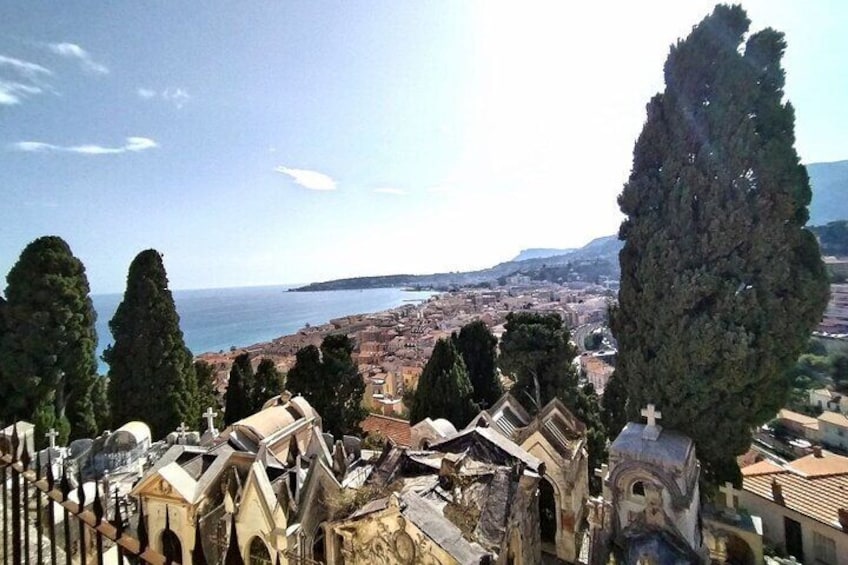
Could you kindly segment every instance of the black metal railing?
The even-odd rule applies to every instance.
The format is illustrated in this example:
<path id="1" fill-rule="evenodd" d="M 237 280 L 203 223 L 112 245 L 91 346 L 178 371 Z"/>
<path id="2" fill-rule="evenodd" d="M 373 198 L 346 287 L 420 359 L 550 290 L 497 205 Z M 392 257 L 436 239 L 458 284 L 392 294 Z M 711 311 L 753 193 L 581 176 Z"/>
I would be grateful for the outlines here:
<path id="1" fill-rule="evenodd" d="M 8 441 L 0 442 L 0 492 L 2 507 L 2 547 L 2 565 L 60 565 L 104 565 L 104 552 L 114 547 L 117 555 L 117 563 L 133 562 L 161 565 L 172 562 L 149 546 L 143 520 L 140 516 L 138 540 L 127 532 L 128 517 L 122 516 L 117 490 L 111 519 L 107 519 L 104 503 L 97 487 L 90 509 L 86 509 L 86 495 L 81 477 L 76 490 L 77 502 L 69 498 L 72 490 L 68 467 L 63 462 L 60 477 L 55 477 L 49 449 L 46 473 L 42 476 L 41 460 L 31 467 L 32 457 L 27 441 L 21 441 L 16 424 Z M 62 512 L 61 533 L 57 534 L 57 512 Z"/>

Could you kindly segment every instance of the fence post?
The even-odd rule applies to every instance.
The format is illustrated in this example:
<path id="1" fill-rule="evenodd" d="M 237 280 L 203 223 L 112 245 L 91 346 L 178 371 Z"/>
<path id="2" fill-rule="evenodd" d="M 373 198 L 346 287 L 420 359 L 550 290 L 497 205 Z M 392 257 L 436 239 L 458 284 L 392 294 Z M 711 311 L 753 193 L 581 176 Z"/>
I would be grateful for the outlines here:
<path id="1" fill-rule="evenodd" d="M 25 565 L 29 565 L 30 561 L 29 557 L 30 553 L 29 516 L 29 482 L 26 475 L 30 465 L 31 459 L 29 454 L 28 443 L 24 437 L 21 460 L 22 469 L 21 474 L 23 489 L 23 525 L 24 535 L 23 560 Z"/>
<path id="2" fill-rule="evenodd" d="M 8 495 L 7 482 L 8 478 L 7 469 L 8 464 L 4 461 L 0 461 L 0 471 L 2 471 L 2 506 L 3 504 L 2 516 L 3 564 L 8 565 L 8 560 L 9 556 L 8 531 L 9 526 L 8 505 L 9 500 Z M 0 458 L 5 457 L 4 453 L 0 450 Z"/>
<path id="3" fill-rule="evenodd" d="M 36 452 L 35 467 L 35 472 L 36 518 L 36 538 L 37 542 L 36 551 L 36 561 L 37 565 L 43 565 L 43 543 L 42 504 L 43 497 L 40 483 L 41 479 L 41 461 Z"/>
<path id="4" fill-rule="evenodd" d="M 72 565 L 71 556 L 71 543 L 70 534 L 69 511 L 63 504 L 63 519 L 64 541 L 65 559 L 66 565 Z M 63 503 L 68 500 L 69 494 L 71 489 L 68 477 L 67 461 L 63 461 L 63 466 L 62 475 L 60 483 L 60 487 Z"/>
<path id="5" fill-rule="evenodd" d="M 51 565 L 57 565 L 56 544 L 55 519 L 55 503 L 53 499 L 50 495 L 53 493 L 55 485 L 55 477 L 53 471 L 52 451 L 48 451 L 48 461 L 47 478 L 48 494 L 47 498 L 48 508 L 48 518 L 49 522 L 48 526 L 49 532 L 51 560 Z"/>
<path id="6" fill-rule="evenodd" d="M 20 481 L 20 475 L 13 465 L 18 461 L 17 455 L 20 444 L 19 438 L 17 432 L 17 423 L 13 423 L 13 429 L 11 441 L 12 451 L 12 466 L 11 464 L 12 485 L 12 561 L 14 565 L 21 565 L 22 559 L 21 534 Z"/>

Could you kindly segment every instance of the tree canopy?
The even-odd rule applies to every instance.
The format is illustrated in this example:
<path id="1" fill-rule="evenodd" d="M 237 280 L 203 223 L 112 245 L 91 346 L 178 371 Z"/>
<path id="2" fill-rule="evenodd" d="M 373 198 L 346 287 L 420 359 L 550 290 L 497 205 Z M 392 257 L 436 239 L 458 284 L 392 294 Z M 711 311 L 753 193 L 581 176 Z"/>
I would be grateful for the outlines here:
<path id="1" fill-rule="evenodd" d="M 504 393 L 496 370 L 497 356 L 497 339 L 483 321 L 477 320 L 462 327 L 459 333 L 452 336 L 454 344 L 461 355 L 466 367 L 472 388 L 472 401 L 481 408 L 491 407 Z"/>
<path id="2" fill-rule="evenodd" d="M 149 425 L 154 437 L 162 437 L 183 423 L 198 422 L 200 411 L 197 402 L 197 385 L 192 356 L 185 344 L 172 294 L 168 288 L 167 276 L 160 253 L 150 248 L 139 253 L 130 265 L 124 296 L 109 324 L 114 340 L 104 353 L 103 358 L 109 365 L 109 395 L 112 407 L 114 424 L 118 426 L 133 420 L 141 420 Z"/>
<path id="3" fill-rule="evenodd" d="M 235 357 L 230 370 L 227 389 L 225 395 L 225 409 L 224 421 L 227 426 L 246 417 L 255 412 L 252 400 L 252 393 L 255 382 L 255 377 L 249 353 L 244 352 Z"/>
<path id="4" fill-rule="evenodd" d="M 360 432 L 359 423 L 368 415 L 361 405 L 365 389 L 365 384 L 352 357 L 354 346 L 352 340 L 348 336 L 341 334 L 332 334 L 325 337 L 320 348 L 310 345 L 300 349 L 296 354 L 295 363 L 286 376 L 286 387 L 290 392 L 302 395 L 321 416 L 324 430 L 337 438 L 345 434 L 351 434 Z"/>
<path id="5" fill-rule="evenodd" d="M 533 414 L 555 397 L 561 399 L 568 407 L 573 405 L 577 382 L 577 373 L 571 362 L 577 355 L 577 349 L 569 343 L 569 332 L 558 314 L 544 314 L 533 312 L 511 312 L 507 317 L 504 334 L 501 340 L 499 364 L 503 372 L 515 378 L 515 383 L 511 390 L 512 395 Z"/>
<path id="6" fill-rule="evenodd" d="M 269 358 L 262 358 L 256 370 L 253 388 L 251 392 L 251 403 L 254 411 L 261 410 L 263 405 L 272 398 L 280 394 L 283 390 L 284 376 L 278 369 L 274 361 Z"/>
<path id="7" fill-rule="evenodd" d="M 473 391 L 466 367 L 461 355 L 451 339 L 439 339 L 419 378 L 410 409 L 410 422 L 414 424 L 428 417 L 434 419 L 443 418 L 448 420 L 457 428 L 465 427 L 479 409 L 473 402 Z"/>
<path id="8" fill-rule="evenodd" d="M 60 441 L 82 437 L 92 437 L 99 431 L 92 400 L 92 392 L 97 380 L 95 352 L 97 341 L 94 325 L 96 317 L 89 294 L 89 286 L 82 262 L 74 255 L 66 242 L 57 236 L 43 236 L 28 244 L 7 276 L 6 303 L 3 309 L 3 330 L 0 336 L 0 418 L 8 421 L 14 418 L 32 419 L 36 427 L 36 442 L 41 445 L 45 432 L 51 427 L 58 429 Z"/>
<path id="9" fill-rule="evenodd" d="M 750 23 L 742 7 L 720 5 L 683 40 L 673 46 L 665 65 L 665 91 L 653 97 L 647 107 L 647 121 L 635 145 L 632 172 L 618 201 L 625 218 L 618 235 L 625 243 L 620 255 L 621 279 L 618 309 L 612 310 L 611 325 L 620 346 L 616 375 L 627 390 L 629 419 L 639 419 L 639 409 L 652 402 L 663 411 L 663 426 L 681 431 L 694 439 L 709 483 L 739 477 L 734 458 L 750 446 L 752 428 L 770 419 L 788 398 L 786 372 L 806 343 L 810 331 L 819 321 L 828 296 L 827 279 L 814 236 L 804 228 L 811 194 L 807 174 L 794 148 L 794 108 L 784 100 L 784 73 L 780 63 L 786 45 L 782 34 L 769 28 L 745 37 Z"/>

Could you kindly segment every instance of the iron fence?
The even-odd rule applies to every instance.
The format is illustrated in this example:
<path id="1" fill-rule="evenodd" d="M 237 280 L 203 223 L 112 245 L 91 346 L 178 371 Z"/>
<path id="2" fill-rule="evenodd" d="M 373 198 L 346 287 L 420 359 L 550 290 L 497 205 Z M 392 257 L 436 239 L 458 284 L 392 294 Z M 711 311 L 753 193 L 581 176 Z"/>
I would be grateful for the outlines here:
<path id="1" fill-rule="evenodd" d="M 9 441 L 0 443 L 0 502 L 2 506 L 2 536 L 0 540 L 2 555 L 2 565 L 104 565 L 104 555 L 113 548 L 119 565 L 130 563 L 170 564 L 171 560 L 149 546 L 144 520 L 140 515 L 136 538 L 127 531 L 128 517 L 123 515 L 116 490 L 111 519 L 106 516 L 106 505 L 100 495 L 99 484 L 88 510 L 83 480 L 79 480 L 76 490 L 76 501 L 71 499 L 72 488 L 67 466 L 63 462 L 60 477 L 54 476 L 52 457 L 48 456 L 47 471 L 43 474 L 40 462 L 31 467 L 32 460 L 27 441 L 22 441 L 15 424 Z"/>

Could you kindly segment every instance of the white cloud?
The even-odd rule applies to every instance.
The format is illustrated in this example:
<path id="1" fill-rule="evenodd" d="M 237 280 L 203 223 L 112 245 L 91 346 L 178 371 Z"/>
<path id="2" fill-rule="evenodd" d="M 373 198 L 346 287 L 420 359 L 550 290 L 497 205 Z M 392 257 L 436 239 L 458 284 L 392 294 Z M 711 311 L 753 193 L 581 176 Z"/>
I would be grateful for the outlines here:
<path id="1" fill-rule="evenodd" d="M 158 144 L 152 139 L 141 137 L 127 137 L 125 145 L 118 147 L 107 147 L 91 144 L 72 146 L 62 146 L 36 141 L 23 141 L 11 144 L 11 148 L 15 150 L 29 152 L 64 152 L 88 155 L 94 155 L 117 154 L 128 152 L 138 152 L 149 149 L 158 147 Z"/>
<path id="2" fill-rule="evenodd" d="M 337 187 L 336 182 L 330 177 L 322 173 L 310 170 L 290 168 L 283 166 L 279 166 L 274 169 L 275 171 L 290 177 L 299 185 L 311 190 L 317 190 L 322 191 L 335 190 Z"/>
<path id="3" fill-rule="evenodd" d="M 182 88 L 167 88 L 162 93 L 162 98 L 173 103 L 178 108 L 182 108 L 186 101 L 190 100 L 190 96 L 186 90 Z"/>
<path id="4" fill-rule="evenodd" d="M 30 79 L 34 79 L 41 75 L 48 76 L 54 74 L 50 70 L 40 65 L 11 57 L 0 55 L 0 66 L 10 68 Z"/>
<path id="5" fill-rule="evenodd" d="M 0 80 L 0 105 L 12 105 L 19 104 L 25 97 L 42 93 L 42 88 L 17 82 Z"/>
<path id="6" fill-rule="evenodd" d="M 397 188 L 385 187 L 387 188 L 378 188 L 373 190 L 373 192 L 377 193 L 397 195 L 406 195 L 407 193 L 405 190 Z"/>
<path id="7" fill-rule="evenodd" d="M 177 87 L 170 87 L 158 92 L 152 89 L 142 87 L 137 89 L 138 96 L 144 99 L 160 99 L 174 104 L 178 109 L 183 107 L 191 97 L 185 88 Z"/>
<path id="8" fill-rule="evenodd" d="M 75 59 L 80 62 L 84 70 L 96 74 L 108 74 L 109 70 L 106 66 L 94 61 L 90 54 L 77 44 L 69 43 L 52 43 L 47 46 L 52 52 L 63 57 Z"/>
<path id="9" fill-rule="evenodd" d="M 452 191 L 450 190 L 452 189 L 448 186 L 444 185 L 436 185 L 438 186 L 434 186 L 427 188 L 427 192 L 430 193 L 444 193 Z"/>

